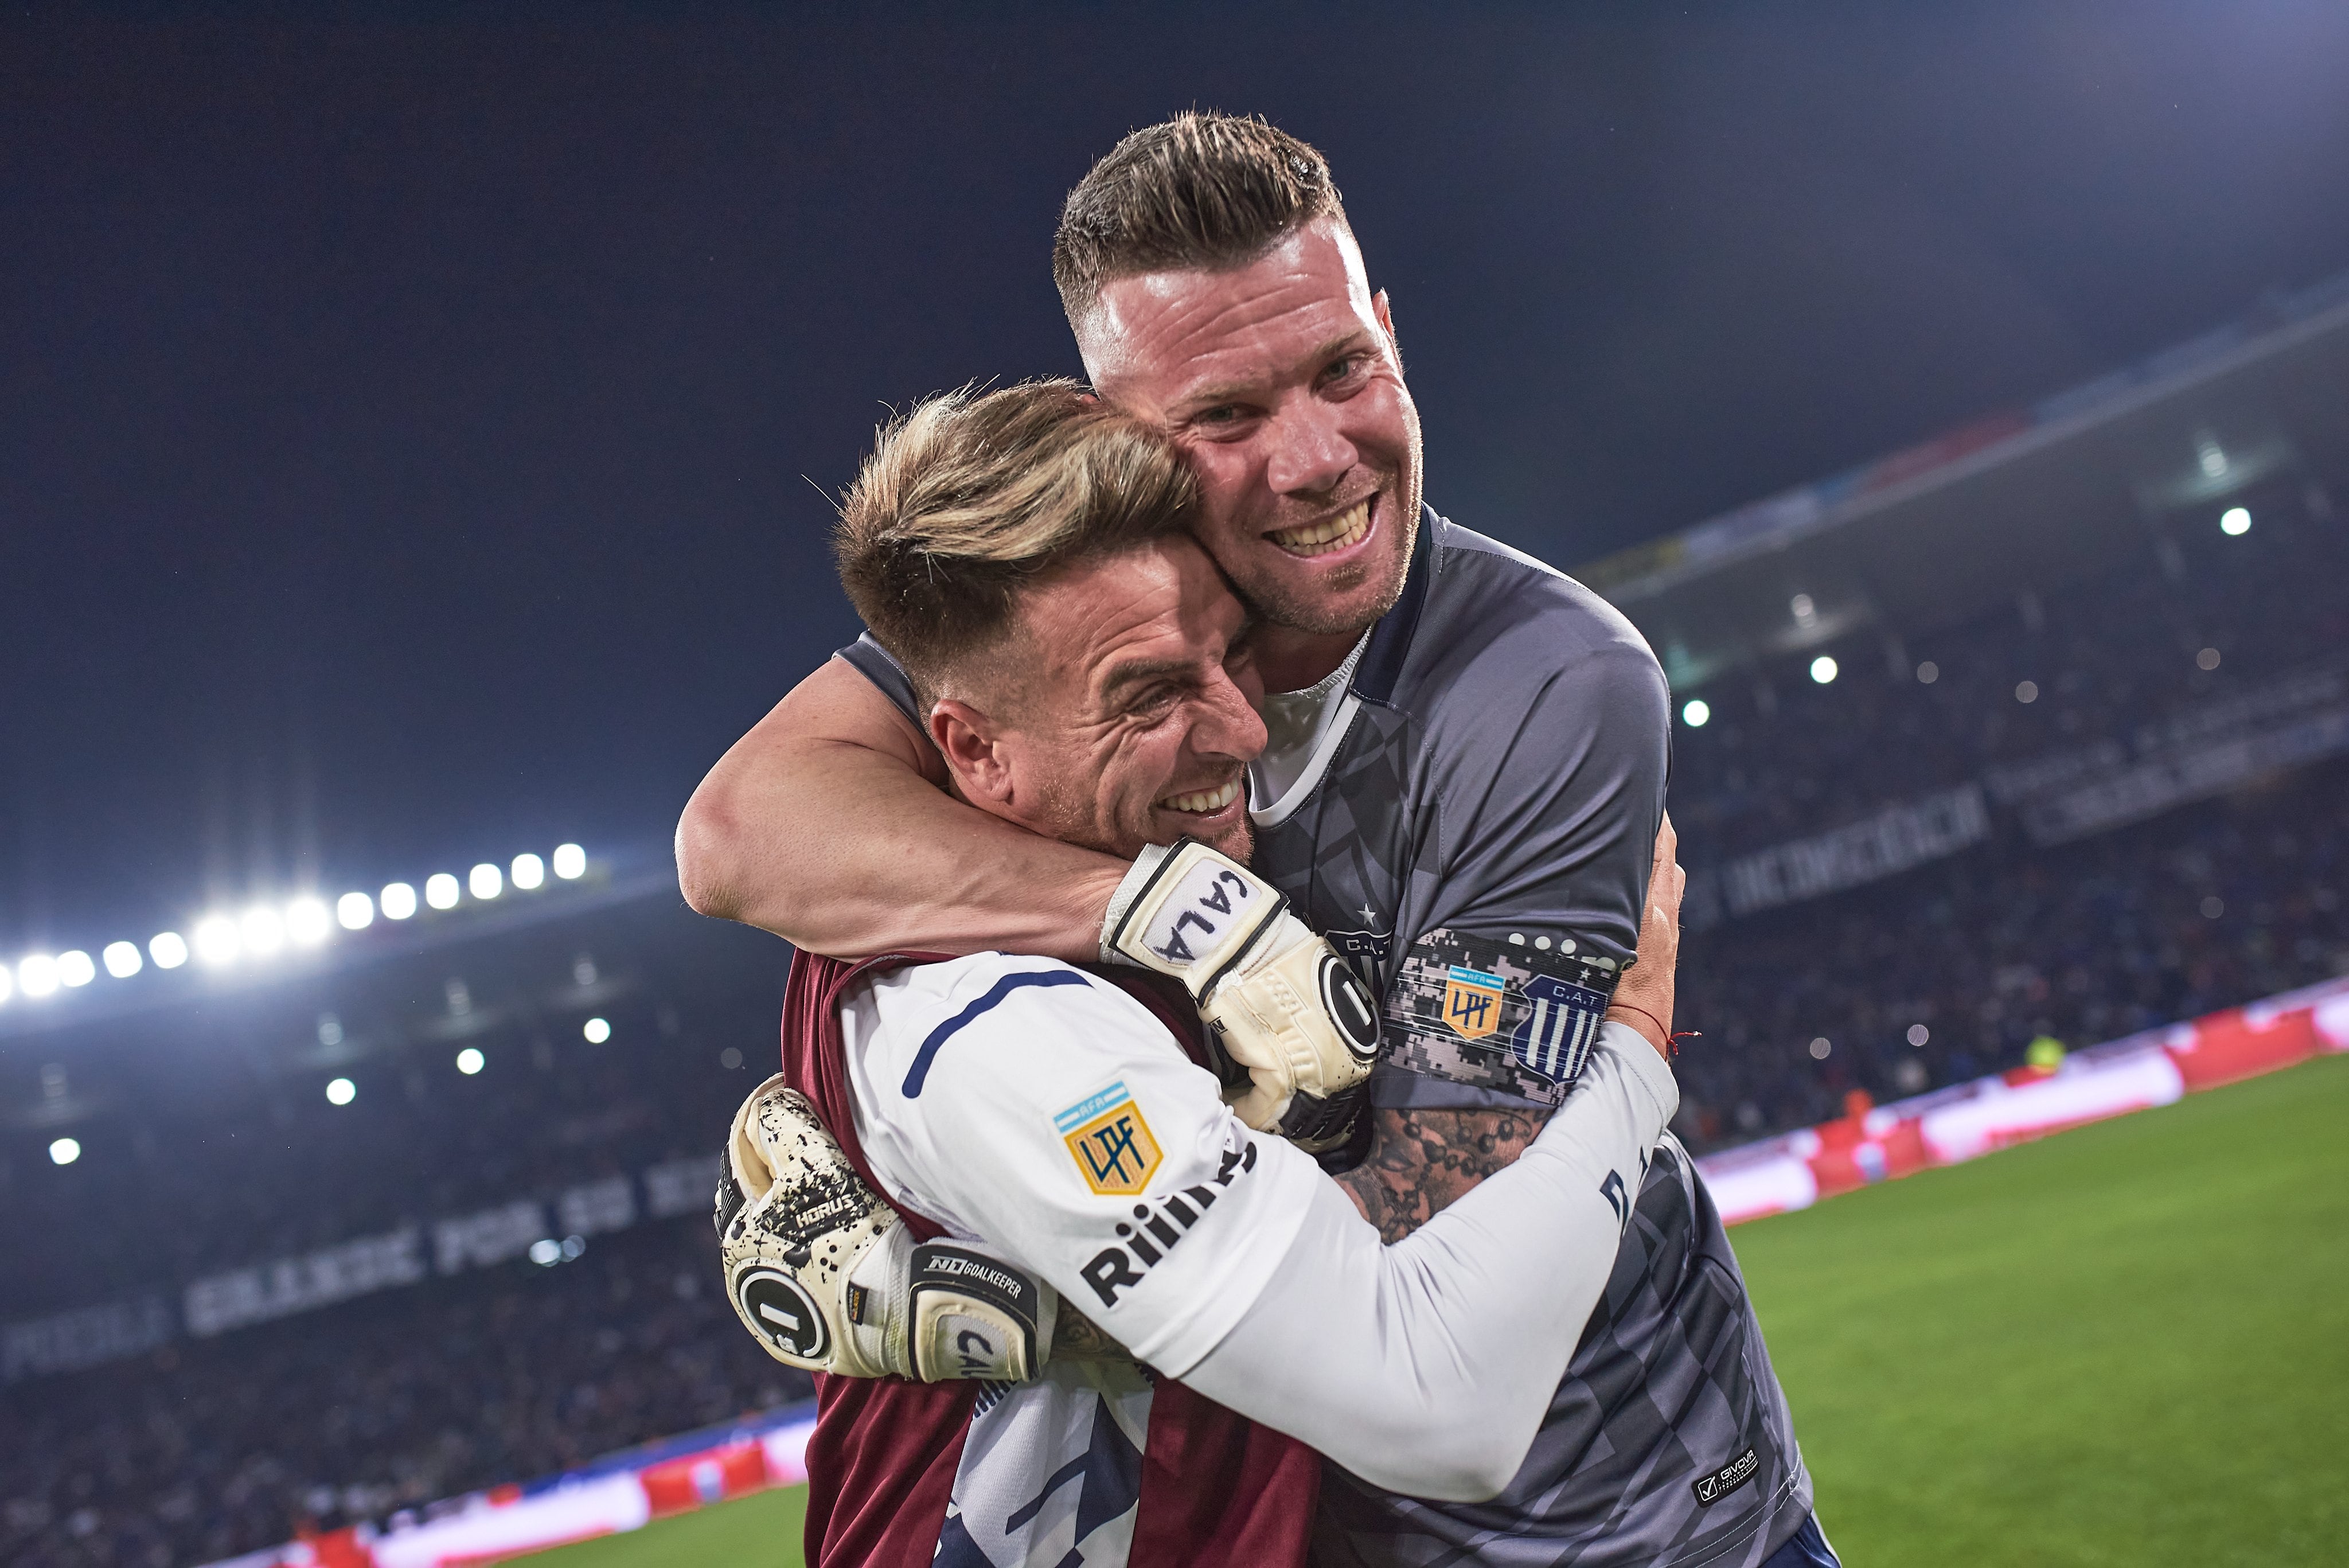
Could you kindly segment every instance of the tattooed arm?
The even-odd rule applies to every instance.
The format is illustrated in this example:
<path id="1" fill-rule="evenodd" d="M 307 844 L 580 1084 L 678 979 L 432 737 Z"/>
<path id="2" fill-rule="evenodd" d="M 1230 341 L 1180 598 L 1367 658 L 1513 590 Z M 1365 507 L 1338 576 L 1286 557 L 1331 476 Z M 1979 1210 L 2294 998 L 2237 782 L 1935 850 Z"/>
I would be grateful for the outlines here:
<path id="1" fill-rule="evenodd" d="M 1361 1165 L 1335 1179 L 1389 1245 L 1402 1240 L 1487 1178 L 1513 1163 L 1539 1132 L 1551 1113 L 1529 1110 L 1381 1108 L 1373 1112 L 1372 1147 Z M 1676 859 L 1677 834 L 1666 815 L 1656 836 L 1636 961 L 1623 976 L 1606 1018 L 1634 1029 L 1661 1057 L 1673 1054 L 1667 1031 L 1674 1011 L 1679 921 L 1685 877 Z"/>
<path id="2" fill-rule="evenodd" d="M 1335 1179 L 1388 1243 L 1399 1241 L 1488 1177 L 1513 1163 L 1539 1131 L 1547 1116 L 1511 1110 L 1382 1108 L 1374 1112 L 1372 1148 L 1361 1166 Z"/>

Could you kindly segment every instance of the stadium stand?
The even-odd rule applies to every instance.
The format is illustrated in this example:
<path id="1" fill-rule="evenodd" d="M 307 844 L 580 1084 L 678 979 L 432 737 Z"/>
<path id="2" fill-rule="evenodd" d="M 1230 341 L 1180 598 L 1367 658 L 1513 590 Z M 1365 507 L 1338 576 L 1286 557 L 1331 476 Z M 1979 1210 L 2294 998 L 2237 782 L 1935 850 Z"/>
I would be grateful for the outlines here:
<path id="1" fill-rule="evenodd" d="M 1692 877 L 1682 983 L 1683 1137 L 1713 1152 L 1847 1118 L 1851 1094 L 1902 1101 L 2349 972 L 2349 533 L 2333 503 L 2349 471 L 2349 283 L 2269 304 L 2253 325 L 1590 570 L 1655 644 L 1689 716 L 1677 724 L 1672 803 Z M 362 1521 L 386 1523 L 679 1430 L 790 1405 L 807 1390 L 752 1346 L 717 1296 L 705 1210 L 724 1118 L 770 1060 L 786 952 L 771 940 L 692 918 L 653 846 L 567 888 L 461 907 L 233 971 L 189 969 L 0 1008 L 0 1560 L 29 1565 L 202 1563 Z"/>

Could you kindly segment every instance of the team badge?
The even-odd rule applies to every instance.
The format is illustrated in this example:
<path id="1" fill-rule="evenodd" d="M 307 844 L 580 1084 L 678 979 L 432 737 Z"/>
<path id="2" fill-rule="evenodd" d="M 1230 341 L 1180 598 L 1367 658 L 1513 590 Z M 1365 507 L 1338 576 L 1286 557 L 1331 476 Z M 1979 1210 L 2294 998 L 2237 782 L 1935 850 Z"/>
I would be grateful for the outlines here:
<path id="1" fill-rule="evenodd" d="M 1596 991 L 1547 974 L 1534 974 L 1522 986 L 1526 1006 L 1509 1039 L 1512 1054 L 1529 1070 L 1551 1081 L 1568 1082 L 1578 1078 L 1609 1006 L 1609 998 Z"/>
<path id="2" fill-rule="evenodd" d="M 1444 1002 L 1444 1021 L 1464 1039 L 1480 1039 L 1492 1033 L 1500 1023 L 1506 981 L 1500 976 L 1475 969 L 1450 965 Z"/>
<path id="3" fill-rule="evenodd" d="M 1054 1116 L 1055 1124 L 1091 1190 L 1098 1196 L 1129 1196 L 1141 1193 L 1162 1162 L 1163 1155 L 1137 1105 L 1121 1080 Z"/>

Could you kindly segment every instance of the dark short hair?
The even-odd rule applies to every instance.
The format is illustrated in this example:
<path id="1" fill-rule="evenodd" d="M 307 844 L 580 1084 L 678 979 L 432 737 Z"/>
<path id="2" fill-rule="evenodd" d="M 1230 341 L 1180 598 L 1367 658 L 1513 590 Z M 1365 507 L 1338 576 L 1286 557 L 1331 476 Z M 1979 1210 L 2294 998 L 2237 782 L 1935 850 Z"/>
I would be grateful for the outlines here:
<path id="1" fill-rule="evenodd" d="M 843 585 L 873 635 L 905 668 L 925 706 L 951 692 L 972 659 L 996 651 L 1010 633 L 1020 589 L 1052 569 L 1183 531 L 1196 502 L 1196 483 L 1163 432 L 1102 402 L 1071 379 L 1026 382 L 981 394 L 968 389 L 927 399 L 885 426 L 842 504 L 833 546 Z"/>
<path id="2" fill-rule="evenodd" d="M 1103 285 L 1118 278 L 1164 270 L 1222 270 L 1251 263 L 1290 232 L 1321 216 L 1345 217 L 1326 159 L 1312 146 L 1257 117 L 1191 110 L 1128 135 L 1095 164 L 1067 197 L 1054 244 L 1053 275 L 1071 323 L 1091 311 Z"/>

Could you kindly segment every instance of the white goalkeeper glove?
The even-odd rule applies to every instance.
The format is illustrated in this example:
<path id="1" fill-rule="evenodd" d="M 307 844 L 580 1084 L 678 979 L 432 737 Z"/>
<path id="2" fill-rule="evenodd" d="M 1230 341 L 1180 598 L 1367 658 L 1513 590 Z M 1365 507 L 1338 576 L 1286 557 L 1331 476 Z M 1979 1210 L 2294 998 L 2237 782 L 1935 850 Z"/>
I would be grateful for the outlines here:
<path id="1" fill-rule="evenodd" d="M 861 1378 L 894 1375 L 927 1382 L 976 1378 L 1016 1382 L 1034 1376 L 1049 1355 L 1058 1302 L 1049 1284 L 968 1243 L 916 1242 L 897 1214 L 860 1177 L 811 1105 L 779 1075 L 754 1090 L 734 1117 L 714 1214 L 730 1298 L 747 1329 L 775 1359 L 806 1370 Z"/>
<path id="2" fill-rule="evenodd" d="M 1102 942 L 1104 960 L 1129 962 L 1174 977 L 1187 988 L 1224 1058 L 1246 1074 L 1226 1073 L 1225 1100 L 1248 1127 L 1282 1135 L 1316 1154 L 1338 1147 L 1350 1136 L 1379 1044 L 1378 1012 L 1366 985 L 1324 940 L 1287 911 L 1286 898 L 1243 866 L 1186 836 L 1171 846 L 1144 848 L 1111 902 Z"/>

